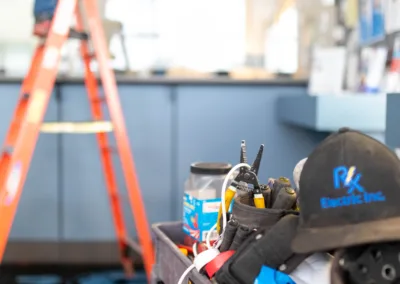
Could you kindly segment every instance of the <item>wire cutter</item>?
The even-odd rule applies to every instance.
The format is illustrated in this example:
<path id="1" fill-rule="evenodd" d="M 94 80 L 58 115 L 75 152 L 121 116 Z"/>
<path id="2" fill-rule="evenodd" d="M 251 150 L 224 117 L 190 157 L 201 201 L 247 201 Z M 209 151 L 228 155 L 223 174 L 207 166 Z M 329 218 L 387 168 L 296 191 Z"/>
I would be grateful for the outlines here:
<path id="1" fill-rule="evenodd" d="M 228 209 L 237 191 L 237 189 L 241 190 L 252 191 L 254 200 L 255 207 L 260 208 L 265 208 L 265 204 L 264 199 L 259 182 L 257 176 L 264 149 L 263 143 L 260 147 L 256 157 L 250 169 L 243 167 L 240 168 L 239 173 L 226 190 L 224 199 L 225 203 L 225 208 Z M 247 163 L 246 149 L 246 145 L 244 140 L 242 140 L 241 144 L 240 163 Z M 217 224 L 217 231 L 220 232 L 220 221 L 222 214 L 222 205 L 221 203 L 218 215 Z M 247 187 L 244 188 L 241 182 L 247 183 Z"/>

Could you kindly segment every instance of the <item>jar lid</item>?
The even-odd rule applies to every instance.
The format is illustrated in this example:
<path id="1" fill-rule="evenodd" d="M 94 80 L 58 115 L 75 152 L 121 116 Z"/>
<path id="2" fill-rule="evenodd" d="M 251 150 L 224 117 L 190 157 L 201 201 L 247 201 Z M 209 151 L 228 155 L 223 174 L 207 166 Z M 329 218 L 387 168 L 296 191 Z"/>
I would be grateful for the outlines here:
<path id="1" fill-rule="evenodd" d="M 228 163 L 222 163 L 202 162 L 196 162 L 198 163 L 193 163 L 190 168 L 190 172 L 194 174 L 213 175 L 224 175 L 228 173 L 232 168 L 232 165 Z"/>

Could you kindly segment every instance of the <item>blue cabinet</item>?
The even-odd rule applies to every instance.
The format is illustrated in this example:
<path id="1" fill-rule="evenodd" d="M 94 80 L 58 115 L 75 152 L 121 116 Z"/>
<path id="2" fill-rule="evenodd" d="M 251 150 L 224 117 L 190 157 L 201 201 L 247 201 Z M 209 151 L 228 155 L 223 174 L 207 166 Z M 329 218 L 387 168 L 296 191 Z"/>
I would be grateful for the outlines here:
<path id="1" fill-rule="evenodd" d="M 171 108 L 169 88 L 162 86 L 121 86 L 119 91 L 127 130 L 131 145 L 144 201 L 148 214 L 149 222 L 172 220 L 171 214 L 172 210 L 170 200 L 172 198 L 171 185 Z M 62 239 L 70 241 L 103 241 L 115 239 L 115 235 L 107 192 L 105 185 L 97 143 L 94 134 L 82 135 L 72 135 L 63 135 L 61 147 L 62 151 L 62 190 L 63 194 L 60 198 L 63 207 L 62 216 Z M 92 119 L 85 90 L 82 85 L 70 85 L 62 87 L 62 100 L 60 112 L 64 121 L 87 121 Z M 118 176 L 119 186 L 126 219 L 130 233 L 134 235 L 134 224 L 122 172 L 117 156 L 114 163 Z M 110 134 L 110 138 L 114 136 Z"/>
<path id="2" fill-rule="evenodd" d="M 399 153 L 400 143 L 400 132 L 398 129 L 398 124 L 400 116 L 399 112 L 400 104 L 400 93 L 396 93 L 387 95 L 386 110 L 386 124 L 385 141 L 387 146 L 396 151 L 397 154 L 400 158 L 400 151 Z"/>
<path id="3" fill-rule="evenodd" d="M 26 240 L 57 241 L 59 229 L 58 224 L 59 215 L 58 200 L 58 179 L 59 175 L 58 168 L 58 135 L 40 135 L 30 167 L 13 225 L 10 236 L 10 240 Z M 0 114 L 2 123 L 0 123 L 0 140 L 4 141 L 18 98 L 20 86 L 16 84 L 11 84 L 7 85 L 0 85 L 1 100 L 0 109 Z M 57 103 L 55 99 L 51 98 L 47 112 L 45 116 L 45 120 L 53 121 L 57 119 Z"/>

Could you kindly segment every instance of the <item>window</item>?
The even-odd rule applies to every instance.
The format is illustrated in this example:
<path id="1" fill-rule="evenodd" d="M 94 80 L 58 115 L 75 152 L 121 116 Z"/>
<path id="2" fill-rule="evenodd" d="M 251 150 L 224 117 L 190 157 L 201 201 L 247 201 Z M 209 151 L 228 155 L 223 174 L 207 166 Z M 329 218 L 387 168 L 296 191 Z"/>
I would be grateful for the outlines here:
<path id="1" fill-rule="evenodd" d="M 220 69 L 229 69 L 235 66 L 243 64 L 245 56 L 245 0 L 114 0 L 109 0 L 106 7 L 106 18 L 121 21 L 124 27 L 124 33 L 126 37 L 126 44 L 129 55 L 129 61 L 131 68 L 135 70 L 157 66 L 166 67 L 178 66 L 203 71 L 214 71 Z M 122 67 L 124 63 L 121 44 L 118 38 L 113 38 L 111 45 L 111 52 L 116 55 L 115 64 Z"/>
<path id="2" fill-rule="evenodd" d="M 32 37 L 33 19 L 32 10 L 33 0 L 13 0 L 15 1 L 0 0 L 1 7 L 0 12 L 1 25 L 0 26 L 0 69 L 5 69 L 7 75 L 12 76 L 24 76 L 30 64 L 32 54 L 34 50 L 36 41 L 34 37 Z"/>

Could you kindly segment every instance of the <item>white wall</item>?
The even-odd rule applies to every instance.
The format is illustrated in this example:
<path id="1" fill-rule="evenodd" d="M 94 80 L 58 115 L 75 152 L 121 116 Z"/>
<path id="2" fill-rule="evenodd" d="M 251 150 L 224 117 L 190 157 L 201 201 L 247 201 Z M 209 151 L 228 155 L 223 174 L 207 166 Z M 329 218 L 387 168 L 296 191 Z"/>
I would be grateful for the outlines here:
<path id="1" fill-rule="evenodd" d="M 33 40 L 32 36 L 31 36 L 33 24 L 33 11 L 32 13 L 33 0 L 0 0 L 0 41 L 24 42 L 28 42 Z"/>
<path id="2" fill-rule="evenodd" d="M 0 0 L 0 67 L 6 69 L 9 76 L 19 76 L 25 73 L 30 61 L 31 54 L 33 51 L 35 44 L 35 38 L 32 36 L 33 20 L 32 10 L 33 0 Z"/>
<path id="3" fill-rule="evenodd" d="M 245 51 L 245 0 L 108 0 L 106 17 L 123 22 L 126 42 L 132 68 L 136 70 L 150 68 L 157 64 L 164 67 L 177 66 L 204 71 L 212 71 L 220 69 L 229 69 L 238 65 L 243 64 Z M 116 39 L 111 45 L 111 50 L 117 57 L 121 54 L 119 47 L 119 43 Z M 140 37 L 144 34 L 156 34 L 156 37 Z"/>
<path id="4" fill-rule="evenodd" d="M 33 13 L 33 4 L 34 0 L 0 0 L 0 68 L 6 68 L 6 74 L 10 76 L 24 76 L 30 64 L 32 54 L 36 45 L 37 40 L 32 34 L 34 20 Z M 106 0 L 98 0 L 100 14 L 104 15 L 104 4 Z"/>
<path id="5" fill-rule="evenodd" d="M 122 22 L 126 33 L 128 52 L 130 52 L 130 64 L 134 69 L 149 68 L 160 63 L 167 66 L 183 66 L 193 69 L 211 71 L 224 68 L 228 69 L 243 64 L 245 52 L 245 0 L 108 0 L 107 16 Z M 33 24 L 32 0 L 0 0 L 0 68 L 5 65 L 9 75 L 21 76 L 27 71 L 36 40 L 31 35 Z M 122 60 L 119 40 L 117 38 L 111 46 L 111 50 L 117 57 L 118 61 Z M 138 34 L 150 34 L 157 33 L 159 38 L 139 38 Z M 107 0 L 97 0 L 103 3 Z M 258 0 L 267 2 L 273 0 Z M 77 49 L 73 45 L 70 49 Z M 101 9 L 104 13 L 104 4 Z"/>

